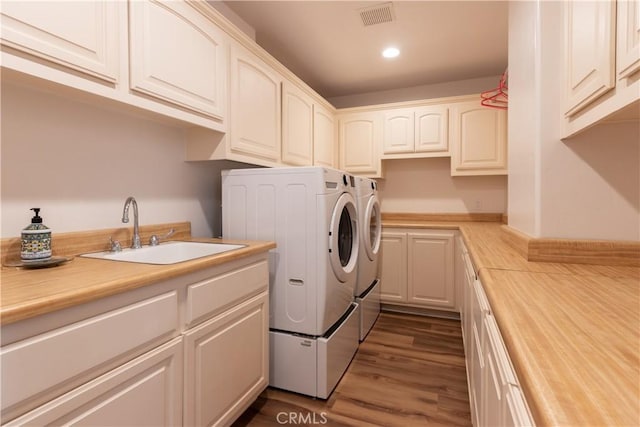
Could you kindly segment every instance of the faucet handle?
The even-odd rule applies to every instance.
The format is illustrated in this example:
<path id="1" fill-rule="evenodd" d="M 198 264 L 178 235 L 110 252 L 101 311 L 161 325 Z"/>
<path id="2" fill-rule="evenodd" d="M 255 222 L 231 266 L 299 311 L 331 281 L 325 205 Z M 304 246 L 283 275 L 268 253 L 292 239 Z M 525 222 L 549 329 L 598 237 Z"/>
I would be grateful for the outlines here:
<path id="1" fill-rule="evenodd" d="M 113 252 L 118 252 L 122 251 L 122 248 L 120 242 L 117 240 L 113 240 L 111 236 L 110 238 L 110 242 L 111 248 L 110 250 Z"/>
<path id="2" fill-rule="evenodd" d="M 155 246 L 159 244 L 160 243 L 160 239 L 165 239 L 171 236 L 175 233 L 175 229 L 171 228 L 168 233 L 161 237 L 159 237 L 155 234 L 150 237 L 149 241 L 149 245 L 151 246 Z"/>

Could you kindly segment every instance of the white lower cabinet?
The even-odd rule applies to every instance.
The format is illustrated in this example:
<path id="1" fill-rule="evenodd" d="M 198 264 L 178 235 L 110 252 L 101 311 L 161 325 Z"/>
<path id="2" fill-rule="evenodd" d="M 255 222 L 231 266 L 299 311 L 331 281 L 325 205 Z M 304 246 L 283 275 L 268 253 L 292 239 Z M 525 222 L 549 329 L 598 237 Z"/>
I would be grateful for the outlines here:
<path id="1" fill-rule="evenodd" d="M 461 314 L 463 333 L 472 422 L 475 427 L 498 427 L 505 426 L 522 427 L 535 425 L 523 395 L 496 321 L 480 280 L 476 278 L 477 275 L 463 241 L 460 238 L 459 242 L 461 246 L 459 262 L 464 269 L 459 268 L 455 271 L 464 271 L 464 301 Z"/>
<path id="2" fill-rule="evenodd" d="M 268 294 L 265 292 L 236 307 L 200 325 L 185 333 L 185 382 L 184 425 L 190 426 L 229 425 L 248 407 L 267 386 L 269 381 L 268 346 Z"/>
<path id="3" fill-rule="evenodd" d="M 76 389 L 10 422 L 5 426 L 42 425 L 97 426 L 174 426 L 182 424 L 182 337 L 177 337 L 171 341 Z"/>
<path id="4" fill-rule="evenodd" d="M 381 235 L 380 264 L 381 292 L 380 296 L 381 302 L 398 303 L 406 303 L 407 299 L 407 270 L 406 266 L 407 254 L 407 233 L 400 231 L 383 231 Z"/>
<path id="5" fill-rule="evenodd" d="M 382 302 L 451 311 L 456 311 L 454 271 L 454 244 L 455 230 L 431 230 L 425 231 L 387 230 L 382 232 L 381 269 L 381 298 Z"/>
<path id="6" fill-rule="evenodd" d="M 196 425 L 230 425 L 268 385 L 268 275 L 267 256 L 265 252 L 80 305 L 3 326 L 0 358 L 3 425 L 165 426 Z"/>

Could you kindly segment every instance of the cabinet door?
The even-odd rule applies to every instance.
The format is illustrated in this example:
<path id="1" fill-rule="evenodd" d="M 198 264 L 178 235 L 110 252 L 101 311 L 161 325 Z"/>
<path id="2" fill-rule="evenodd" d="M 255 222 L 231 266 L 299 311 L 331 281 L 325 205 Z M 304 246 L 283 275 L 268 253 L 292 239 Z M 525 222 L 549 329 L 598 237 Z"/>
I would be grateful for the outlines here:
<path id="1" fill-rule="evenodd" d="M 462 175 L 502 175 L 507 174 L 507 114 L 505 110 L 499 110 L 481 106 L 479 101 L 467 102 L 454 104 L 450 107 L 451 119 L 450 133 L 451 147 L 451 176 Z"/>
<path id="2" fill-rule="evenodd" d="M 73 2 L 2 1 L 1 16 L 1 34 L 2 44 L 53 62 L 111 83 L 118 81 L 119 53 L 118 45 L 120 36 L 124 28 L 120 28 L 118 18 L 119 8 L 127 6 L 121 3 L 109 1 Z"/>
<path id="3" fill-rule="evenodd" d="M 471 355 L 471 373 L 470 377 L 471 381 L 469 385 L 471 394 L 471 417 L 474 426 L 485 426 L 485 401 L 483 385 L 483 380 L 486 368 L 485 359 L 484 329 L 483 324 L 486 313 L 486 306 L 483 302 L 484 294 L 481 283 L 475 280 L 472 287 L 471 304 L 471 313 L 472 317 L 471 326 L 471 336 L 473 341 Z"/>
<path id="4" fill-rule="evenodd" d="M 218 119 L 224 117 L 226 98 L 226 50 L 224 34 L 210 21 L 185 2 L 163 2 L 152 0 L 130 2 L 130 51 L 131 89 Z"/>
<path id="5" fill-rule="evenodd" d="M 444 106 L 429 106 L 415 109 L 415 152 L 444 152 L 448 151 L 448 107 Z"/>
<path id="6" fill-rule="evenodd" d="M 267 386 L 269 381 L 268 338 L 269 317 L 268 294 L 265 292 L 202 324 L 185 333 L 185 381 L 184 404 L 184 424 L 188 426 L 229 425 L 248 407 Z"/>
<path id="7" fill-rule="evenodd" d="M 413 109 L 399 109 L 388 111 L 384 115 L 384 129 L 383 154 L 404 153 L 414 153 L 414 140 L 415 136 L 414 127 L 414 113 Z"/>
<path id="8" fill-rule="evenodd" d="M 231 50 L 230 97 L 230 118 L 231 122 L 230 143 L 231 151 L 258 157 L 276 162 L 280 160 L 281 136 L 281 77 L 265 63 L 241 46 L 234 46 Z"/>
<path id="9" fill-rule="evenodd" d="M 182 357 L 183 353 L 182 338 L 179 337 L 85 384 L 6 424 L 8 426 L 39 425 L 104 426 L 173 426 L 182 425 Z"/>
<path id="10" fill-rule="evenodd" d="M 408 233 L 408 302 L 423 305 L 434 308 L 448 310 L 455 310 L 454 258 L 454 232 L 433 230 L 429 232 Z"/>
<path id="11" fill-rule="evenodd" d="M 465 282 L 464 247 L 465 247 L 461 236 L 457 235 L 455 238 L 454 259 L 454 272 L 456 309 L 460 314 L 460 320 L 463 333 L 463 343 L 465 340 L 465 331 L 466 327 L 465 322 L 466 314 L 464 310 L 464 292 L 466 283 Z"/>
<path id="12" fill-rule="evenodd" d="M 616 50 L 617 66 L 617 73 L 618 79 L 625 78 L 640 70 L 640 0 L 618 0 L 617 5 L 617 46 Z"/>
<path id="13" fill-rule="evenodd" d="M 309 96 L 296 86 L 286 81 L 282 84 L 282 161 L 287 164 L 305 166 L 313 164 L 313 102 L 310 96 Z"/>
<path id="14" fill-rule="evenodd" d="M 336 146 L 337 146 L 334 114 L 328 110 L 315 103 L 314 108 L 313 135 L 314 165 L 325 166 L 333 168 L 336 167 Z"/>
<path id="15" fill-rule="evenodd" d="M 510 385 L 505 396 L 505 416 L 503 425 L 506 427 L 533 427 L 534 425 L 532 418 L 520 388 L 512 385 Z"/>
<path id="16" fill-rule="evenodd" d="M 565 1 L 565 81 L 566 103 L 565 114 L 570 117 L 600 96 L 614 87 L 615 83 L 615 0 L 603 0 L 599 1 Z"/>
<path id="17" fill-rule="evenodd" d="M 342 116 L 339 121 L 340 166 L 340 168 L 346 171 L 358 174 L 375 177 L 380 176 L 381 170 L 381 166 L 379 152 L 382 140 L 383 124 L 383 120 L 380 113 L 372 112 L 374 113 L 365 113 Z"/>
<path id="18" fill-rule="evenodd" d="M 383 231 L 381 235 L 380 264 L 380 301 L 394 303 L 403 302 L 407 302 L 407 234 L 399 232 L 385 232 Z"/>

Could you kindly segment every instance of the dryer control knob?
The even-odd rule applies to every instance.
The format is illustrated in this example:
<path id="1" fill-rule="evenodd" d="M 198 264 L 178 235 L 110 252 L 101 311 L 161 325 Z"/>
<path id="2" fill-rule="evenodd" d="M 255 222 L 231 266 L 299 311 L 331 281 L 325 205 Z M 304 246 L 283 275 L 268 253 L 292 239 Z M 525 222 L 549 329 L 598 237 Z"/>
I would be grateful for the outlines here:
<path id="1" fill-rule="evenodd" d="M 345 175 L 343 175 L 343 182 L 345 186 L 349 184 L 348 183 L 347 176 Z"/>

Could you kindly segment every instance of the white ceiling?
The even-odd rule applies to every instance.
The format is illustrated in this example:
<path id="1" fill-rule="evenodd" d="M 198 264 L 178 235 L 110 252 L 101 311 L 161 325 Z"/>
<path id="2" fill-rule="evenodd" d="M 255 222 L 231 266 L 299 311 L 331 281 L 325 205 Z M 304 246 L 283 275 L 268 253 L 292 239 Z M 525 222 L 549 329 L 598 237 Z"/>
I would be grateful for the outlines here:
<path id="1" fill-rule="evenodd" d="M 255 30 L 257 43 L 323 96 L 327 98 L 500 75 L 507 66 L 508 1 L 393 1 L 395 21 L 364 27 L 358 9 L 384 3 L 372 1 L 226 1 L 225 4 Z M 399 58 L 386 60 L 381 57 L 381 50 L 388 45 L 396 45 L 402 52 Z"/>

